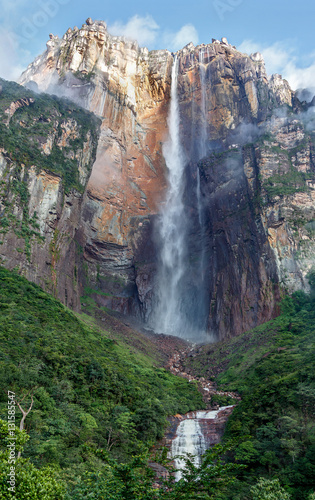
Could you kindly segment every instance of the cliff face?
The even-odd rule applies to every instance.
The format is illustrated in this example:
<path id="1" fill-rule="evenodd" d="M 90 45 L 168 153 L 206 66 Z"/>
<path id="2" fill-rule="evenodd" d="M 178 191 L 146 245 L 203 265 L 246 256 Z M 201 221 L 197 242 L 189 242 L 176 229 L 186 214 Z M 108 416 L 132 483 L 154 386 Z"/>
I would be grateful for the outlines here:
<path id="1" fill-rule="evenodd" d="M 79 241 L 84 250 L 84 257 L 88 267 L 83 283 L 97 287 L 103 292 L 107 293 L 106 300 L 102 297 L 103 304 L 126 312 L 134 308 L 135 278 L 134 255 L 139 244 L 137 236 L 142 234 L 147 225 L 149 215 L 156 213 L 166 187 L 165 176 L 165 166 L 162 153 L 162 144 L 167 134 L 167 118 L 172 56 L 168 51 L 158 51 L 149 53 L 147 49 L 140 49 L 136 42 L 130 42 L 118 37 L 113 37 L 107 33 L 105 23 L 88 20 L 88 24 L 69 30 L 61 40 L 51 36 L 46 53 L 34 62 L 22 76 L 21 83 L 36 86 L 41 90 L 67 96 L 94 113 L 102 119 L 101 132 L 99 140 L 96 160 L 89 180 L 83 205 Z"/>
<path id="2" fill-rule="evenodd" d="M 276 304 L 283 290 L 308 289 L 307 274 L 314 265 L 314 235 L 313 222 L 315 213 L 314 168 L 314 134 L 308 131 L 309 124 L 308 117 L 303 114 L 286 113 L 281 116 L 273 117 L 257 127 L 255 140 L 249 145 L 234 144 L 229 150 L 211 154 L 199 162 L 204 209 L 206 214 L 206 241 L 209 284 L 209 324 L 215 332 L 242 332 L 269 319 L 271 313 L 277 311 Z M 192 229 L 191 241 L 196 239 L 196 232 Z"/>
<path id="3" fill-rule="evenodd" d="M 74 238 L 80 224 L 82 208 L 83 194 L 95 157 L 98 129 L 97 120 L 91 115 L 68 102 L 63 103 L 47 96 L 37 96 L 13 83 L 2 82 L 0 97 L 1 130 L 0 137 L 0 177 L 1 181 L 0 202 L 1 245 L 0 250 L 1 263 L 10 269 L 17 268 L 30 280 L 39 284 L 59 298 L 72 309 L 80 309 L 80 299 L 78 279 L 78 254 Z"/>
<path id="4" fill-rule="evenodd" d="M 187 269 L 188 313 L 206 315 L 209 329 L 219 335 L 232 335 L 272 317 L 275 313 L 281 284 L 291 290 L 307 286 L 305 276 L 313 264 L 314 227 L 314 198 L 313 129 L 308 111 L 304 112 L 286 82 L 277 74 L 268 79 L 260 54 L 243 55 L 225 41 L 213 40 L 211 44 L 194 47 L 191 43 L 176 54 L 179 60 L 178 88 L 181 138 L 187 159 L 185 200 L 189 225 L 189 246 L 190 263 Z M 87 141 L 97 141 L 95 133 L 85 136 L 83 148 L 66 153 L 74 158 L 85 157 L 85 163 L 78 161 L 79 182 L 82 187 L 88 182 L 84 195 L 69 193 L 69 203 L 65 202 L 59 178 L 48 173 L 29 170 L 30 209 L 42 214 L 42 227 L 60 226 L 71 242 L 67 248 L 58 235 L 58 243 L 62 257 L 46 264 L 61 278 L 59 297 L 65 301 L 62 289 L 67 289 L 67 296 L 77 296 L 70 284 L 65 285 L 65 266 L 73 266 L 75 244 L 82 254 L 76 258 L 80 285 L 96 289 L 94 296 L 100 305 L 149 318 L 155 299 L 156 256 L 155 219 L 165 194 L 166 170 L 162 147 L 168 132 L 167 120 L 173 57 L 168 51 L 147 51 L 133 42 L 108 34 L 105 23 L 88 21 L 81 29 L 69 29 L 62 39 L 50 35 L 46 52 L 32 63 L 21 77 L 21 83 L 31 88 L 67 97 L 97 115 L 101 120 L 96 159 L 89 174 L 93 159 Z M 41 146 L 43 154 L 49 156 L 54 144 L 61 150 L 77 135 L 78 124 L 71 120 L 60 126 L 62 132 L 50 131 Z M 10 261 L 8 246 L 2 246 L 2 254 L 11 267 L 20 260 Z M 48 248 L 55 248 L 52 233 L 42 235 Z M 6 108 L 6 121 L 18 105 L 14 100 Z M 201 260 L 203 268 L 203 292 L 199 294 Z M 58 217 L 54 219 L 52 206 L 58 206 Z M 27 270 L 28 276 L 34 280 L 35 271 Z M 30 245 L 36 261 L 36 244 Z M 40 265 L 36 277 L 45 273 Z M 29 269 L 26 259 L 22 269 Z M 77 307 L 73 298 L 70 305 Z"/>

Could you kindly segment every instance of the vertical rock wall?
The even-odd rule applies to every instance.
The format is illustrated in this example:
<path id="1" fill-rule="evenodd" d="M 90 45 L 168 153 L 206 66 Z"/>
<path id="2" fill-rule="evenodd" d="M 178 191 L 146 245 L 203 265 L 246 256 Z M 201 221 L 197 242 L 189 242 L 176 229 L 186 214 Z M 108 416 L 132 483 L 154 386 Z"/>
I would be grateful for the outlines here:
<path id="1" fill-rule="evenodd" d="M 179 63 L 178 90 L 181 121 L 180 132 L 187 162 L 185 202 L 190 231 L 188 250 L 190 256 L 186 279 L 191 314 L 204 315 L 209 329 L 218 336 L 234 335 L 276 315 L 281 288 L 292 290 L 307 287 L 306 275 L 313 265 L 314 178 L 312 121 L 307 110 L 294 96 L 287 83 L 277 74 L 268 79 L 260 53 L 248 56 L 239 52 L 225 40 L 195 47 L 191 43 L 178 52 Z M 161 147 L 167 136 L 167 116 L 169 107 L 172 55 L 167 51 L 149 51 L 121 37 L 113 37 L 107 31 L 105 23 L 89 21 L 80 28 L 69 29 L 62 39 L 51 36 L 46 52 L 30 65 L 20 80 L 23 84 L 69 98 L 95 113 L 102 121 L 96 159 L 84 195 L 76 240 L 82 251 L 79 268 L 81 286 L 95 288 L 98 303 L 125 313 L 139 314 L 144 320 L 150 316 L 154 302 L 156 267 L 156 216 L 165 196 L 166 169 Z M 202 252 L 205 259 L 204 290 L 200 296 L 200 261 Z M 201 226 L 197 205 L 202 205 L 204 220 Z M 49 150 L 49 137 L 44 147 Z"/>
<path id="2" fill-rule="evenodd" d="M 13 83 L 3 82 L 0 97 L 0 118 L 8 116 L 7 120 L 1 122 L 0 139 L 0 254 L 1 264 L 10 269 L 15 268 L 28 279 L 40 285 L 74 310 L 80 309 L 80 282 L 78 273 L 80 258 L 75 237 L 81 223 L 82 213 L 83 194 L 95 157 L 98 134 L 98 122 L 93 115 L 77 108 L 73 103 L 61 102 L 47 96 L 36 95 Z"/>

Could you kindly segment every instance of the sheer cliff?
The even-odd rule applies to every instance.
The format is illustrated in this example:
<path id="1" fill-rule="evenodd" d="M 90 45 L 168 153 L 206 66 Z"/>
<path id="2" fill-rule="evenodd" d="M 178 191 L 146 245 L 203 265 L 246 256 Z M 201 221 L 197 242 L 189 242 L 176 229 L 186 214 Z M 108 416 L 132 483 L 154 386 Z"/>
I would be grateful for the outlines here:
<path id="1" fill-rule="evenodd" d="M 0 210 L 1 240 L 0 253 L 1 263 L 10 269 L 18 269 L 26 278 L 39 284 L 74 309 L 80 309 L 78 266 L 79 253 L 74 238 L 80 224 L 84 191 L 95 159 L 98 135 L 100 123 L 95 116 L 79 108 L 69 101 L 64 101 L 45 95 L 37 95 L 13 83 L 2 81 L 0 95 Z"/>
<path id="2" fill-rule="evenodd" d="M 159 265 L 156 220 L 167 190 L 167 170 L 162 148 L 167 138 L 173 56 L 168 50 L 150 51 L 124 38 L 110 36 L 103 22 L 88 19 L 81 29 L 69 29 L 61 39 L 51 34 L 45 52 L 34 61 L 21 76 L 21 83 L 35 92 L 45 92 L 67 98 L 97 116 L 101 123 L 99 133 L 87 124 L 93 115 L 83 115 L 84 128 L 70 113 L 55 125 L 53 116 L 48 130 L 38 139 L 34 118 L 32 124 L 19 117 L 33 108 L 40 96 L 20 87 L 21 107 L 14 97 L 3 106 L 3 130 L 9 130 L 13 125 L 33 136 L 39 145 L 40 155 L 26 164 L 21 158 L 8 157 L 5 134 L 3 142 L 3 189 L 10 185 L 8 164 L 15 163 L 18 173 L 12 175 L 20 182 L 27 171 L 27 196 L 38 201 L 31 202 L 28 217 L 41 216 L 39 226 L 55 228 L 31 236 L 26 250 L 13 257 L 18 248 L 13 229 L 5 231 L 1 253 L 5 265 L 11 268 L 17 265 L 28 277 L 50 289 L 54 286 L 59 297 L 74 308 L 79 308 L 79 297 L 85 287 L 99 304 L 121 312 L 136 315 L 149 322 L 154 308 L 157 270 Z M 179 131 L 186 164 L 184 201 L 188 232 L 184 306 L 185 314 L 207 325 L 208 330 L 221 337 L 235 335 L 277 315 L 277 304 L 282 288 L 293 290 L 307 287 L 305 277 L 314 264 L 314 127 L 311 107 L 299 102 L 286 81 L 278 75 L 267 76 L 260 54 L 244 55 L 223 39 L 196 47 L 190 44 L 178 52 L 178 71 Z M 54 164 L 62 164 L 50 154 L 55 151 L 77 164 L 76 184 L 66 186 L 64 178 L 41 161 L 51 156 Z M 14 205 L 19 221 L 23 219 L 22 199 L 12 194 L 3 197 Z M 53 282 L 45 284 L 40 276 L 50 274 Z M 59 257 L 45 258 L 54 253 L 58 241 Z M 58 229 L 60 224 L 66 239 L 62 240 Z M 96 158 L 90 153 L 97 144 Z"/>

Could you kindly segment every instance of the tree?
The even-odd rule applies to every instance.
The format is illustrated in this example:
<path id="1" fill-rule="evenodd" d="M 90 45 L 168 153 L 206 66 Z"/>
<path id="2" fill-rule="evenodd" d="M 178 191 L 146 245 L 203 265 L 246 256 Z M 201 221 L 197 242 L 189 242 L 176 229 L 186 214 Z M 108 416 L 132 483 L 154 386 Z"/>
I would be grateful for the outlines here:
<path id="1" fill-rule="evenodd" d="M 29 460 L 20 458 L 15 458 L 15 453 L 10 454 L 8 450 L 8 444 L 12 442 L 12 432 L 8 427 L 8 423 L 0 419 L 0 499 L 13 499 L 17 498 L 20 500 L 64 500 L 65 487 L 63 483 L 60 479 L 57 471 L 50 467 L 45 467 L 41 469 L 37 469 Z M 14 437 L 15 445 L 15 451 L 21 452 L 25 443 L 29 439 L 25 431 L 16 428 Z M 11 482 L 6 481 L 9 477 Z"/>
<path id="2" fill-rule="evenodd" d="M 185 465 L 182 471 L 182 478 L 176 483 L 173 476 L 164 483 L 165 487 L 164 491 L 158 498 L 165 500 L 195 500 L 199 499 L 206 500 L 214 500 L 218 498 L 219 493 L 225 490 L 234 480 L 235 473 L 245 468 L 246 466 L 233 463 L 227 463 L 224 457 L 233 447 L 228 443 L 224 445 L 216 445 L 206 451 L 202 457 L 201 465 L 196 467 L 192 456 L 183 457 Z"/>
<path id="3" fill-rule="evenodd" d="M 34 401 L 32 392 L 29 392 L 25 395 L 24 395 L 20 402 L 18 401 L 17 400 L 17 404 L 22 414 L 22 418 L 20 422 L 20 431 L 22 431 L 24 430 L 25 420 L 27 416 L 30 412 L 32 408 Z M 31 397 L 31 402 L 29 408 L 26 410 L 23 409 L 21 405 L 21 404 L 24 400 L 30 393 Z M 21 456 L 21 450 L 19 450 L 18 453 L 18 458 L 22 457 Z"/>
<path id="4" fill-rule="evenodd" d="M 311 290 L 312 295 L 315 295 L 315 268 L 312 268 L 309 272 L 307 276 Z"/>
<path id="5" fill-rule="evenodd" d="M 266 478 L 261 477 L 255 486 L 251 487 L 250 492 L 251 490 L 252 500 L 290 500 L 291 496 L 287 493 L 285 489 L 281 487 L 280 483 L 278 479 L 270 480 L 264 479 Z"/>
<path id="6" fill-rule="evenodd" d="M 153 469 L 148 466 L 149 451 L 144 451 L 138 455 L 133 457 L 129 463 L 120 463 L 110 457 L 107 451 L 99 451 L 98 456 L 106 462 L 105 468 L 97 473 L 87 473 L 77 478 L 69 495 L 69 500 L 84 500 L 88 498 L 96 500 L 144 500 L 218 500 L 220 493 L 225 491 L 226 486 L 234 481 L 234 474 L 245 466 L 225 462 L 223 455 L 230 450 L 229 446 L 216 445 L 204 454 L 201 466 L 194 466 L 193 456 L 182 457 L 186 465 L 182 471 L 183 477 L 177 482 L 172 474 L 174 470 L 170 460 L 165 458 L 165 453 L 161 453 L 159 458 L 156 454 L 155 458 L 168 472 L 166 479 L 159 478 L 157 483 Z"/>

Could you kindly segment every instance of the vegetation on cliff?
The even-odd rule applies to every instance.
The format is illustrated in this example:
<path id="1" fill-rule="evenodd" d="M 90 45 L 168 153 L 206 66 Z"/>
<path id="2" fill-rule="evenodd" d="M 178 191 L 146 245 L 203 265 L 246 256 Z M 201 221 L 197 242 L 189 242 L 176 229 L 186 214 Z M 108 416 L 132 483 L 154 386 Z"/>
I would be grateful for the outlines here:
<path id="1" fill-rule="evenodd" d="M 101 121 L 86 110 L 67 100 L 45 94 L 37 94 L 15 83 L 0 79 L 1 88 L 0 95 L 0 146 L 8 156 L 11 161 L 18 165 L 16 174 L 20 173 L 21 165 L 26 167 L 35 166 L 39 170 L 43 169 L 61 176 L 63 180 L 65 193 L 74 188 L 82 193 L 85 186 L 79 181 L 78 158 L 78 152 L 82 151 L 89 135 L 92 139 L 91 147 L 91 158 L 95 157 L 97 144 L 98 130 Z M 66 126 L 73 127 L 63 144 L 60 141 L 63 135 L 67 135 Z M 88 168 L 92 167 L 92 162 Z"/>
<path id="2" fill-rule="evenodd" d="M 30 262 L 33 242 L 45 243 L 45 238 L 40 230 L 39 215 L 35 210 L 30 209 L 32 197 L 40 196 L 34 186 L 34 179 L 40 173 L 54 174 L 60 178 L 60 194 L 63 198 L 72 191 L 83 193 L 95 158 L 100 120 L 93 115 L 67 100 L 44 94 L 37 94 L 13 82 L 8 82 L 0 79 L 0 236 L 0 245 L 7 241 L 7 233 L 13 233 L 17 240 L 16 251 L 25 254 Z M 45 178 L 42 185 L 45 186 Z"/>

